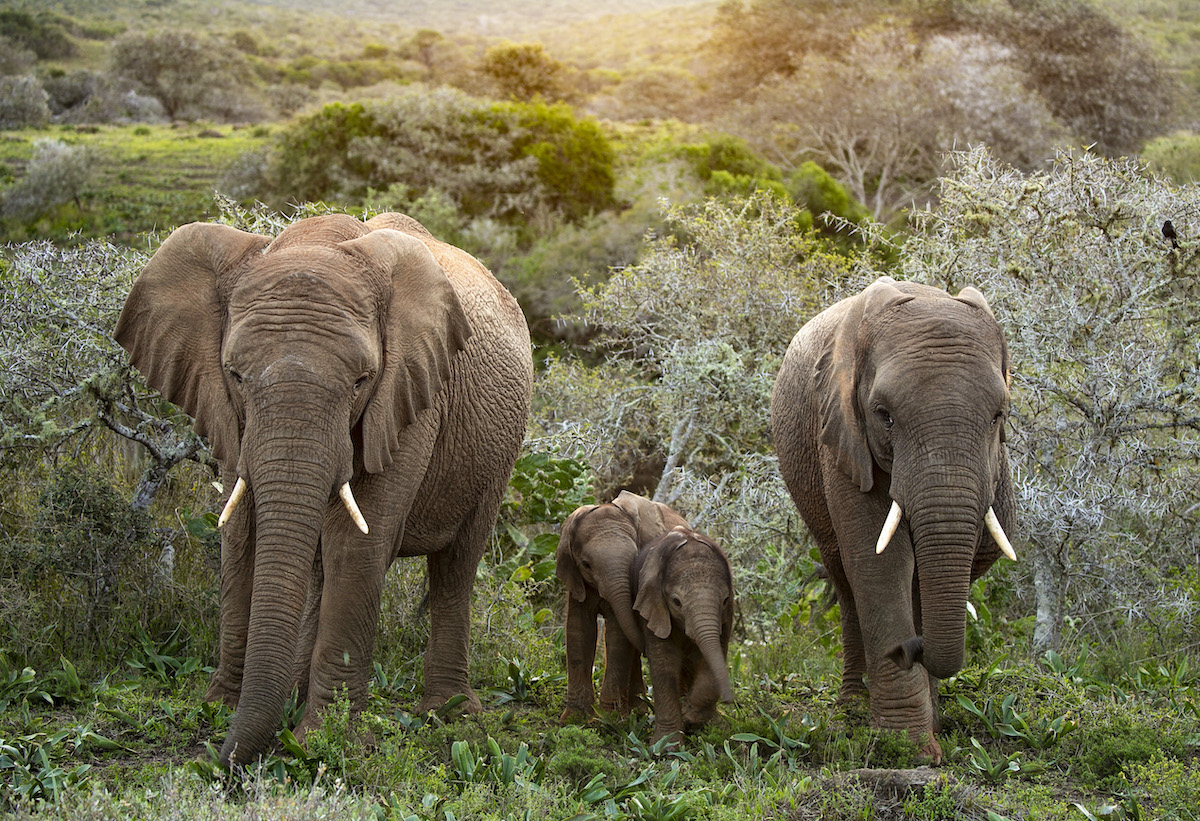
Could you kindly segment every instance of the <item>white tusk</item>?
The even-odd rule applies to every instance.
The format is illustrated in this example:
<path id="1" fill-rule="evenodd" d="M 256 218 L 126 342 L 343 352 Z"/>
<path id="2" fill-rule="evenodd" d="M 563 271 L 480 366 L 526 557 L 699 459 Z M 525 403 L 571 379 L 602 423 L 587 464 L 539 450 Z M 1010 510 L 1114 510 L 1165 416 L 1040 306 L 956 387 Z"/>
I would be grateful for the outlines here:
<path id="1" fill-rule="evenodd" d="M 902 516 L 902 510 L 898 502 L 893 501 L 892 505 L 884 524 L 877 544 L 876 551 L 877 555 L 882 553 L 889 543 L 900 523 Z"/>
<path id="2" fill-rule="evenodd" d="M 247 485 L 244 479 L 239 476 L 217 523 L 218 528 L 227 523 L 244 495 Z"/>
<path id="3" fill-rule="evenodd" d="M 993 508 L 989 507 L 984 520 L 988 530 L 992 537 L 996 542 L 1005 556 L 1012 561 L 1017 561 L 1017 557 L 1011 544 L 997 518 Z"/>
<path id="4" fill-rule="evenodd" d="M 355 500 L 348 482 L 340 486 L 339 495 L 351 517 L 362 533 L 366 534 L 369 533 L 369 528 Z"/>

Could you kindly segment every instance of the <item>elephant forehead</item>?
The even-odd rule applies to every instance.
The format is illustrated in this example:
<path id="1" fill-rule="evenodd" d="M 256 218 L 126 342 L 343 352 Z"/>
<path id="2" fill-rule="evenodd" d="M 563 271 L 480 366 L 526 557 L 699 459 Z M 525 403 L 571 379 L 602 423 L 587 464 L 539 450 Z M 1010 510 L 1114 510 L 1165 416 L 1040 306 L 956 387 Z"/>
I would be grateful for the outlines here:
<path id="1" fill-rule="evenodd" d="M 229 301 L 232 311 L 268 301 L 286 301 L 299 304 L 308 303 L 363 315 L 371 314 L 378 310 L 380 298 L 380 278 L 375 273 L 365 269 L 354 257 L 337 249 L 317 247 L 287 248 L 260 256 L 239 272 L 232 283 Z"/>
<path id="2" fill-rule="evenodd" d="M 1002 334 L 997 323 L 985 312 L 953 299 L 925 299 L 911 301 L 898 306 L 877 324 L 874 335 L 876 348 L 885 353 L 893 353 L 900 356 L 930 348 L 944 347 L 957 349 L 964 354 L 970 351 L 999 360 L 1003 342 Z"/>

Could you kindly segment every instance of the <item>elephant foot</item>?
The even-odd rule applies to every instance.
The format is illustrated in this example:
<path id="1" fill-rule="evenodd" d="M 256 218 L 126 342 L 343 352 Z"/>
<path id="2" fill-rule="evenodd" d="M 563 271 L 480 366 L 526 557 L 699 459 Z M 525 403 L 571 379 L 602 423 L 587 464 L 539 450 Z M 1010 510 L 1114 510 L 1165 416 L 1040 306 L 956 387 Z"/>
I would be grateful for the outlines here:
<path id="1" fill-rule="evenodd" d="M 564 725 L 569 724 L 586 724 L 595 716 L 595 712 L 593 708 L 589 706 L 585 708 L 571 705 L 567 705 L 559 717 L 559 723 Z"/>
<path id="2" fill-rule="evenodd" d="M 236 709 L 240 693 L 239 689 L 230 686 L 220 680 L 220 672 L 216 671 L 212 678 L 203 700 L 207 702 L 222 702 L 231 709 Z"/>
<path id="3" fill-rule="evenodd" d="M 677 748 L 681 745 L 683 734 L 681 730 L 675 729 L 668 730 L 656 728 L 651 738 L 650 746 L 654 747 L 665 739 L 667 739 L 661 746 L 661 751 L 666 752 Z"/>
<path id="4" fill-rule="evenodd" d="M 476 714 L 482 711 L 482 703 L 473 690 L 469 686 L 451 693 L 427 692 L 417 705 L 416 714 L 421 714 L 443 710 L 449 703 L 453 699 L 460 695 L 465 696 L 465 700 L 460 702 L 450 711 L 452 715 Z"/>
<path id="5" fill-rule="evenodd" d="M 682 716 L 685 727 L 689 728 L 698 727 L 714 720 L 720 715 L 715 705 L 703 706 L 697 706 L 686 703 L 683 707 Z"/>
<path id="6" fill-rule="evenodd" d="M 917 766 L 924 765 L 940 766 L 943 758 L 943 753 L 939 743 L 932 733 L 922 733 L 910 731 L 915 737 L 919 746 L 916 756 Z"/>

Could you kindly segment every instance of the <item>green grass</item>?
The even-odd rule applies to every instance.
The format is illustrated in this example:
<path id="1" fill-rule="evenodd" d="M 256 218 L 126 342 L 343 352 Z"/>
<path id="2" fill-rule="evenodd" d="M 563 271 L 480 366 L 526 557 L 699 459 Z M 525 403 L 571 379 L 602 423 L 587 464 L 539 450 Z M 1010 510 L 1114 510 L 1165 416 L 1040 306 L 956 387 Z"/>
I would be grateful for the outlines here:
<path id="1" fill-rule="evenodd" d="M 56 139 L 73 146 L 87 146 L 94 152 L 95 164 L 91 179 L 81 194 L 80 207 L 71 202 L 31 220 L 6 219 L 0 222 L 0 241 L 19 242 L 41 239 L 64 241 L 74 234 L 92 238 L 105 237 L 116 242 L 132 242 L 145 232 L 170 229 L 188 222 L 210 218 L 216 214 L 213 195 L 234 162 L 246 152 L 266 143 L 271 128 L 258 126 L 245 128 L 191 124 L 177 127 L 167 125 L 60 127 L 5 132 L 0 141 L 0 182 L 21 178 L 38 139 Z"/>

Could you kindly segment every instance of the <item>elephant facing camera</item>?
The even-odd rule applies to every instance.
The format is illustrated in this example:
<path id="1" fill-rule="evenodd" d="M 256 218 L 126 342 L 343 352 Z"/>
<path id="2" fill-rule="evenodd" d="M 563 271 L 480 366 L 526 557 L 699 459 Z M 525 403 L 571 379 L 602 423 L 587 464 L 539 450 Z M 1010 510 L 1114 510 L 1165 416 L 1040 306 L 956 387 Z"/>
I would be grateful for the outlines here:
<path id="1" fill-rule="evenodd" d="M 1011 368 L 1005 337 L 982 293 L 968 286 L 953 296 L 939 288 L 882 277 L 858 294 L 838 302 L 807 322 L 790 342 L 771 397 L 771 427 L 781 475 L 820 552 L 840 604 L 843 656 L 840 700 L 868 697 L 873 726 L 908 730 L 927 761 L 941 763 L 937 684 L 963 667 L 969 587 L 1001 556 L 1017 558 L 1006 534 L 1015 527 L 1015 503 L 1005 444 Z"/>
<path id="2" fill-rule="evenodd" d="M 727 661 L 735 604 L 731 565 L 723 550 L 707 536 L 682 525 L 644 547 L 634 561 L 635 595 L 634 607 L 641 619 L 653 691 L 654 722 L 653 743 L 717 719 L 717 704 L 734 701 Z"/>
<path id="3" fill-rule="evenodd" d="M 598 638 L 598 618 L 603 616 L 605 660 L 599 703 L 600 709 L 624 714 L 645 709 L 645 689 L 641 664 L 645 643 L 641 623 L 633 609 L 633 563 L 640 549 L 677 526 L 688 523 L 671 508 L 625 490 L 612 503 L 580 506 L 564 521 L 556 554 L 556 574 L 567 588 L 565 634 L 568 680 L 566 704 L 559 721 L 586 721 L 594 715 L 595 696 L 593 674 Z"/>
<path id="4" fill-rule="evenodd" d="M 194 418 L 197 433 L 206 436 L 229 495 L 222 513 L 219 662 L 205 698 L 237 706 L 219 758 L 227 765 L 249 763 L 268 751 L 293 688 L 307 707 L 294 735 L 299 740 L 320 723 L 323 710 L 344 687 L 355 713 L 366 703 L 385 572 L 398 556 L 425 556 L 428 565 L 430 632 L 424 660 L 424 692 L 417 711 L 434 709 L 463 694 L 467 711 L 481 708 L 468 683 L 469 615 L 473 581 L 527 426 L 532 382 L 530 339 L 521 310 L 509 292 L 470 254 L 439 241 L 407 215 L 381 214 L 366 222 L 338 213 L 296 221 L 272 238 L 217 224 L 190 224 L 173 231 L 139 273 L 113 333 L 148 383 Z"/>

